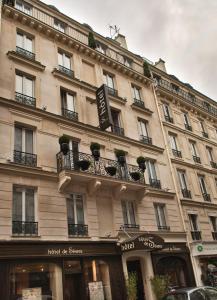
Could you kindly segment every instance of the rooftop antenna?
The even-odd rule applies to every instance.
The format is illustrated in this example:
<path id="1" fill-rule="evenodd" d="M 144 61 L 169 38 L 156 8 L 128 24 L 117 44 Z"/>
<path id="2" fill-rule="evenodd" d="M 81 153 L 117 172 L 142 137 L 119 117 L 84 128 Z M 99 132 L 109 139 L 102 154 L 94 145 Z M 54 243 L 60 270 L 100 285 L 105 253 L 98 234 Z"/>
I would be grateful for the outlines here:
<path id="1" fill-rule="evenodd" d="M 115 36 L 119 34 L 120 28 L 118 28 L 115 24 L 114 26 L 110 25 L 109 26 L 110 32 L 110 36 L 112 39 L 116 37 Z"/>

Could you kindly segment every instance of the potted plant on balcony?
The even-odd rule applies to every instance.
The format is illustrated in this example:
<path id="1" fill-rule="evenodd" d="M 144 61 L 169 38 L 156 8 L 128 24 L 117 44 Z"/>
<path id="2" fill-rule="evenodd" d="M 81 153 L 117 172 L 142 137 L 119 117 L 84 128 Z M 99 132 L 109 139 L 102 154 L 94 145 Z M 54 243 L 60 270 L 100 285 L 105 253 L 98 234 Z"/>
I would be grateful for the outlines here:
<path id="1" fill-rule="evenodd" d="M 89 170 L 87 169 L 89 168 L 91 164 L 89 160 L 85 159 L 83 159 L 76 162 L 76 163 L 79 168 L 83 171 Z"/>
<path id="2" fill-rule="evenodd" d="M 69 138 L 65 135 L 63 135 L 59 138 L 60 150 L 64 155 L 68 155 L 67 154 L 69 150 Z"/>
<path id="3" fill-rule="evenodd" d="M 100 144 L 95 142 L 92 142 L 90 146 L 90 149 L 95 160 L 98 161 L 100 157 Z"/>
<path id="4" fill-rule="evenodd" d="M 138 172 L 130 172 L 130 175 L 134 181 L 136 181 L 140 180 L 141 176 L 142 175 Z"/>
<path id="5" fill-rule="evenodd" d="M 125 158 L 126 152 L 122 150 L 115 150 L 115 154 L 117 158 L 118 162 L 121 166 L 124 166 L 126 162 L 126 156 Z"/>
<path id="6" fill-rule="evenodd" d="M 105 167 L 106 172 L 111 176 L 115 176 L 117 171 L 117 168 L 114 166 L 109 166 Z"/>
<path id="7" fill-rule="evenodd" d="M 142 172 L 144 172 L 146 168 L 146 166 L 145 161 L 146 161 L 144 157 L 143 156 L 139 156 L 137 159 L 137 163 Z"/>

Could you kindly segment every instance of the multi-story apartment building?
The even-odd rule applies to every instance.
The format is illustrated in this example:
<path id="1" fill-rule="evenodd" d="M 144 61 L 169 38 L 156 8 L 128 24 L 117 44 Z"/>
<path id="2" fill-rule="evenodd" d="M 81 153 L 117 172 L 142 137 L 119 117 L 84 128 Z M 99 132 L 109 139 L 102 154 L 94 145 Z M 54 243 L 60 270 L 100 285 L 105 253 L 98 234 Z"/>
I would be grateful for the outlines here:
<path id="1" fill-rule="evenodd" d="M 212 213 L 214 204 L 207 202 L 208 196 L 214 201 L 215 191 L 209 172 L 215 175 L 215 170 L 208 165 L 191 162 L 190 149 L 181 155 L 178 148 L 174 148 L 177 155 L 170 160 L 163 129 L 171 123 L 161 123 L 158 105 L 154 90 L 154 81 L 144 75 L 142 58 L 127 50 L 125 38 L 119 34 L 115 40 L 102 37 L 85 24 L 81 24 L 60 13 L 55 7 L 46 5 L 36 0 L 4 1 L 1 8 L 0 57 L 0 189 L 0 299 L 27 299 L 32 292 L 39 300 L 41 295 L 58 299 L 91 299 L 96 292 L 103 294 L 106 300 L 125 299 L 125 279 L 132 270 L 138 274 L 138 299 L 154 299 L 150 278 L 156 274 L 170 274 L 171 285 L 185 286 L 194 284 L 194 279 L 181 209 L 181 204 L 189 214 L 198 213 L 198 217 L 204 218 L 203 229 L 209 238 L 209 222 L 205 223 L 204 211 Z M 170 167 L 171 161 L 182 171 L 199 170 L 200 187 L 208 187 L 203 192 L 206 202 L 200 203 L 199 185 L 194 185 L 197 205 L 185 198 L 180 201 L 176 193 L 176 186 Z M 97 110 L 96 91 L 103 84 L 108 95 L 112 126 L 105 130 L 100 130 Z M 215 141 L 196 133 L 196 118 L 193 131 L 189 136 L 190 141 L 205 142 L 209 148 L 215 146 Z M 64 135 L 69 139 L 69 150 L 64 154 L 59 148 L 58 139 Z M 94 142 L 100 143 L 100 158 L 91 154 L 90 145 Z M 187 133 L 181 125 L 172 127 L 170 134 Z M 146 171 L 137 165 L 137 159 L 140 155 L 146 159 Z M 88 37 L 91 31 L 96 41 L 96 49 L 89 47 Z M 176 141 L 174 136 L 170 142 L 178 147 L 180 141 Z M 122 150 L 122 160 L 117 158 L 117 150 Z M 201 229 L 193 228 L 194 233 L 197 237 Z M 172 106 L 169 96 L 164 102 Z M 189 188 L 184 189 L 187 196 Z M 167 105 L 164 110 L 169 112 Z"/>
<path id="2" fill-rule="evenodd" d="M 216 141 L 217 135 L 217 107 L 215 102 L 197 91 L 191 86 L 178 80 L 175 76 L 167 74 L 164 61 L 160 60 L 157 64 L 151 66 L 152 71 L 156 84 L 156 93 L 166 140 L 167 142 L 173 175 L 175 179 L 175 185 L 182 209 L 186 229 L 188 233 L 188 241 L 191 253 L 196 282 L 199 286 L 207 282 L 207 272 L 211 269 L 217 266 L 217 226 L 217 162 L 217 145 Z"/>

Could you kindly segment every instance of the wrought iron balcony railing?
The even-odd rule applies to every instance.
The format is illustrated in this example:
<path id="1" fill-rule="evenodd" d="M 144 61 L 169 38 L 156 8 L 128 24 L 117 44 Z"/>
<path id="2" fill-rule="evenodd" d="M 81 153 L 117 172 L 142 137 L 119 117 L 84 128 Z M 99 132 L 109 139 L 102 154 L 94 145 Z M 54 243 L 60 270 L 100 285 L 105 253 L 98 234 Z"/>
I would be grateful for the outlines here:
<path id="1" fill-rule="evenodd" d="M 160 180 L 156 179 L 149 178 L 149 182 L 150 186 L 158 189 L 161 189 L 161 184 Z"/>
<path id="2" fill-rule="evenodd" d="M 35 154 L 23 152 L 15 150 L 14 149 L 14 154 L 13 161 L 16 163 L 29 166 L 36 167 L 37 165 L 37 155 Z"/>
<path id="3" fill-rule="evenodd" d="M 201 231 L 191 231 L 192 240 L 201 240 Z"/>
<path id="4" fill-rule="evenodd" d="M 65 67 L 61 65 L 59 65 L 58 68 L 58 70 L 68 76 L 73 78 L 74 76 L 74 71 L 72 71 L 72 70 Z"/>
<path id="5" fill-rule="evenodd" d="M 145 144 L 150 144 L 151 146 L 152 142 L 152 138 L 148 137 L 149 136 L 140 135 L 140 141 L 141 141 Z"/>
<path id="6" fill-rule="evenodd" d="M 161 230 L 170 231 L 170 227 L 165 225 L 161 226 L 163 225 L 158 225 L 158 230 Z"/>
<path id="7" fill-rule="evenodd" d="M 112 125 L 111 127 L 111 131 L 116 134 L 120 136 L 124 136 L 124 128 L 120 128 L 122 127 Z"/>
<path id="8" fill-rule="evenodd" d="M 188 198 L 191 199 L 192 198 L 191 193 L 191 191 L 186 188 L 184 189 L 182 189 L 182 194 L 184 198 Z"/>
<path id="9" fill-rule="evenodd" d="M 88 225 L 82 224 L 73 224 L 69 223 L 68 226 L 68 235 L 71 236 L 88 236 Z"/>
<path id="10" fill-rule="evenodd" d="M 78 113 L 74 111 L 69 110 L 65 108 L 62 108 L 62 115 L 68 119 L 78 121 Z"/>
<path id="11" fill-rule="evenodd" d="M 211 201 L 211 199 L 210 194 L 204 193 L 202 195 L 204 199 L 204 201 L 212 202 Z"/>
<path id="12" fill-rule="evenodd" d="M 192 131 L 192 126 L 188 124 L 185 123 L 185 127 L 187 130 Z"/>
<path id="13" fill-rule="evenodd" d="M 217 240 L 217 231 L 213 231 L 212 234 L 213 240 Z"/>
<path id="14" fill-rule="evenodd" d="M 166 121 L 170 123 L 173 123 L 173 118 L 167 115 L 164 116 Z"/>
<path id="15" fill-rule="evenodd" d="M 115 89 L 108 86 L 106 86 L 107 90 L 109 95 L 114 96 L 118 97 L 116 96 L 118 96 L 118 91 Z"/>
<path id="16" fill-rule="evenodd" d="M 35 60 L 35 53 L 33 53 L 27 50 L 20 47 L 16 46 L 16 52 L 21 55 L 31 60 Z"/>
<path id="17" fill-rule="evenodd" d="M 200 157 L 194 155 L 192 156 L 194 161 L 194 162 L 199 163 L 201 163 L 201 161 Z"/>
<path id="18" fill-rule="evenodd" d="M 35 107 L 36 105 L 36 98 L 25 95 L 18 92 L 15 92 L 15 100 L 23 104 L 33 106 Z"/>
<path id="19" fill-rule="evenodd" d="M 135 105 L 140 107 L 143 108 L 145 107 L 144 101 L 143 101 L 139 99 L 134 98 L 134 103 Z"/>
<path id="20" fill-rule="evenodd" d="M 208 138 L 208 133 L 203 131 L 202 132 L 202 136 L 206 138 Z"/>
<path id="21" fill-rule="evenodd" d="M 57 168 L 59 173 L 63 170 L 67 170 L 85 173 L 112 178 L 120 180 L 132 182 L 136 182 L 144 184 L 144 175 L 141 171 L 138 166 L 130 165 L 125 163 L 123 166 L 117 161 L 104 158 L 101 157 L 96 161 L 93 156 L 89 154 L 78 152 L 73 152 L 71 149 L 65 156 L 61 151 L 57 155 Z"/>
<path id="22" fill-rule="evenodd" d="M 217 163 L 213 161 L 210 161 L 210 163 L 212 167 L 213 168 L 217 169 Z"/>
<path id="23" fill-rule="evenodd" d="M 120 229 L 131 230 L 139 230 L 140 228 L 140 226 L 136 224 L 125 224 L 121 225 Z"/>
<path id="24" fill-rule="evenodd" d="M 38 222 L 29 222 L 17 221 L 13 221 L 12 224 L 12 234 L 15 235 L 24 235 L 33 236 L 38 235 Z"/>
<path id="25" fill-rule="evenodd" d="M 172 149 L 173 155 L 176 157 L 182 158 L 182 156 L 181 151 L 180 151 L 176 149 Z"/>
<path id="26" fill-rule="evenodd" d="M 180 87 L 178 87 L 180 88 L 175 90 L 170 82 L 166 80 L 159 78 L 157 79 L 156 80 L 156 84 L 162 88 L 167 90 L 181 97 L 188 102 L 208 112 L 213 115 L 217 116 L 217 109 L 215 106 L 209 105 L 205 105 L 205 102 L 202 100 L 198 98 L 193 94 L 187 91 Z"/>

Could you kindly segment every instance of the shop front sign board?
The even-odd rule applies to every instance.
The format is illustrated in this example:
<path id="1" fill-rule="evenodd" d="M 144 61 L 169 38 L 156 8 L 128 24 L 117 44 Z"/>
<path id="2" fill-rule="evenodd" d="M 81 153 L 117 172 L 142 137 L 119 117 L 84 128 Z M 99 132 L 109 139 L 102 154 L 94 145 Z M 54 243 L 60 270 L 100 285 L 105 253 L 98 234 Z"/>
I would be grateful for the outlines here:
<path id="1" fill-rule="evenodd" d="M 217 255 L 217 243 L 213 244 L 208 244 L 204 243 L 202 244 L 202 243 L 200 244 L 192 245 L 192 252 L 193 256 L 198 256 L 213 255 Z"/>
<path id="2" fill-rule="evenodd" d="M 151 251 L 155 250 L 159 250 L 163 249 L 164 244 L 164 240 L 159 236 L 153 234 L 149 234 L 145 233 L 145 234 L 140 235 L 126 240 L 121 243 L 121 248 L 122 252 L 125 252 L 139 250 L 147 250 Z"/>

